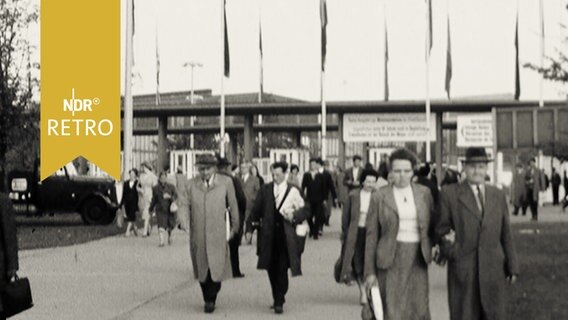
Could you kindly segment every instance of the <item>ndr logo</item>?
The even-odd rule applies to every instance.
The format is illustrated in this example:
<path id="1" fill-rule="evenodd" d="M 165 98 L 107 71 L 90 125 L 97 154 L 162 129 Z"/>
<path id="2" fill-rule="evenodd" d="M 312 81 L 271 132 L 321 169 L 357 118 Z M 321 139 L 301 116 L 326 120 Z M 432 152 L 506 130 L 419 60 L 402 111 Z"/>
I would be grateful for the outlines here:
<path id="1" fill-rule="evenodd" d="M 100 98 L 86 99 L 79 99 L 75 98 L 75 90 L 73 87 L 72 91 L 72 95 L 71 99 L 64 99 L 63 107 L 64 111 L 70 111 L 74 117 L 75 112 L 79 112 L 90 111 L 92 112 L 92 107 L 100 104 Z"/>

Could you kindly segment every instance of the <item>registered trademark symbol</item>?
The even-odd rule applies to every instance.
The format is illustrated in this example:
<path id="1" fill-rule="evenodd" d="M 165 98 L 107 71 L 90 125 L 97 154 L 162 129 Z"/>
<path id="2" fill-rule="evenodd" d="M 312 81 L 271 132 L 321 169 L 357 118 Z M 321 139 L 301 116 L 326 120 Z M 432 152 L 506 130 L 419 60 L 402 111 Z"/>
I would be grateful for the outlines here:
<path id="1" fill-rule="evenodd" d="M 94 98 L 93 101 L 94 106 L 95 105 L 99 105 L 100 103 L 100 99 L 98 98 Z"/>

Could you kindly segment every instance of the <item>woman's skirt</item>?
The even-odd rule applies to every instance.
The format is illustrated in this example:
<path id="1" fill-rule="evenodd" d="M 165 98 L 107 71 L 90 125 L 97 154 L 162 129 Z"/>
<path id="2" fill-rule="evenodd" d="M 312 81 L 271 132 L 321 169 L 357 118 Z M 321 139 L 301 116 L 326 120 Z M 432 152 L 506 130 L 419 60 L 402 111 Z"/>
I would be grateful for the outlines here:
<path id="1" fill-rule="evenodd" d="M 353 275 L 357 278 L 362 278 L 364 275 L 364 263 L 365 251 L 366 231 L 366 227 L 358 227 L 357 232 L 353 261 L 352 260 Z"/>
<path id="2" fill-rule="evenodd" d="M 177 224 L 176 219 L 177 221 L 175 213 L 158 211 L 156 212 L 158 228 L 161 228 L 167 230 L 173 230 Z"/>
<path id="3" fill-rule="evenodd" d="M 126 220 L 128 222 L 136 222 L 136 214 L 138 210 L 138 206 L 136 205 L 125 205 L 124 210 L 125 208 Z"/>
<path id="4" fill-rule="evenodd" d="M 397 246 L 393 265 L 387 270 L 379 269 L 377 273 L 383 305 L 385 319 L 390 320 L 430 320 L 428 289 L 428 278 L 427 265 L 422 255 L 421 250 L 420 243 L 411 243 L 397 242 Z"/>

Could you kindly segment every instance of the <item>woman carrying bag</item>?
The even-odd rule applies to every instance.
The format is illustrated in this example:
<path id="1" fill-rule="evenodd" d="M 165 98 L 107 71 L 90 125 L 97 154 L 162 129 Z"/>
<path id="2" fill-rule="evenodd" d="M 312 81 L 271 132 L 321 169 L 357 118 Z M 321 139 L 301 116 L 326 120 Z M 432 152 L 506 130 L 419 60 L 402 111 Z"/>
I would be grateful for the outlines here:
<path id="1" fill-rule="evenodd" d="M 378 285 L 380 292 L 385 320 L 427 320 L 431 319 L 429 308 L 428 265 L 432 259 L 432 243 L 430 222 L 433 210 L 433 200 L 428 188 L 411 182 L 417 160 L 414 154 L 405 149 L 397 149 L 390 156 L 390 169 L 393 181 L 392 185 L 385 186 L 372 194 L 366 222 L 365 264 L 366 288 L 371 290 Z"/>
<path id="2" fill-rule="evenodd" d="M 354 280 L 356 281 L 360 291 L 360 303 L 363 305 L 367 303 L 367 296 L 364 284 L 364 258 L 365 254 L 366 224 L 366 219 L 372 193 L 375 189 L 375 185 L 379 174 L 375 170 L 364 169 L 360 176 L 360 184 L 363 188 L 356 188 L 350 192 L 343 209 L 341 241 L 343 243 L 340 281 L 349 284 Z"/>

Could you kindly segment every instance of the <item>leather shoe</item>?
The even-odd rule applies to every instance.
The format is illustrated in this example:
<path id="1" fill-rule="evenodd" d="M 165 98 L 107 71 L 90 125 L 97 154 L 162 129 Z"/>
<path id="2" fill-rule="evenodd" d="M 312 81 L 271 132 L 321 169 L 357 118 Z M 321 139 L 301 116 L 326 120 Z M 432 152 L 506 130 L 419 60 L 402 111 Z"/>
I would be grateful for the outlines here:
<path id="1" fill-rule="evenodd" d="M 205 313 L 213 313 L 213 312 L 215 309 L 215 303 L 213 302 L 206 302 L 205 305 L 204 309 Z"/>
<path id="2" fill-rule="evenodd" d="M 283 306 L 281 305 L 276 305 L 275 304 L 274 309 L 275 314 L 282 314 L 283 312 Z"/>

